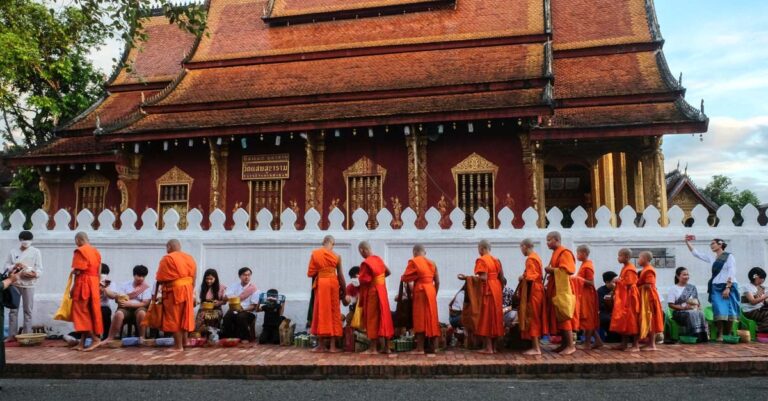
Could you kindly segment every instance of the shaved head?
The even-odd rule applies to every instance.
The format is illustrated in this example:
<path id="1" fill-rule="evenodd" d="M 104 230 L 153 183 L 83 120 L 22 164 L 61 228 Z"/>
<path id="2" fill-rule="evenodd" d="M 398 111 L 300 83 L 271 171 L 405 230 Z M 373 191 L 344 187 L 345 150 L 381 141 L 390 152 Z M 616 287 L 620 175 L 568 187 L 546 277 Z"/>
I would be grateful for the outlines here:
<path id="1" fill-rule="evenodd" d="M 642 264 L 649 263 L 653 260 L 653 256 L 652 252 L 648 251 L 641 251 L 639 255 L 639 260 Z"/>
<path id="2" fill-rule="evenodd" d="M 89 243 L 89 239 L 88 235 L 84 232 L 77 232 L 75 236 L 75 242 L 77 246 L 81 246 Z"/>
<path id="3" fill-rule="evenodd" d="M 552 231 L 547 234 L 547 239 L 551 239 L 550 238 L 557 240 L 558 242 L 562 240 L 561 235 L 558 231 Z"/>
<path id="4" fill-rule="evenodd" d="M 624 256 L 628 258 L 631 258 L 632 252 L 632 250 L 628 248 L 623 248 L 618 251 L 618 253 L 619 255 Z"/>
<path id="5" fill-rule="evenodd" d="M 558 231 L 553 231 L 548 233 L 546 237 L 547 247 L 552 250 L 558 249 L 561 245 L 561 235 Z"/>
<path id="6" fill-rule="evenodd" d="M 490 241 L 486 240 L 481 240 L 478 244 L 478 248 L 483 249 L 490 251 L 491 249 L 491 245 Z"/>
<path id="7" fill-rule="evenodd" d="M 590 255 L 591 250 L 590 249 L 588 245 L 579 245 L 577 248 L 577 253 L 580 252 L 585 254 L 586 255 Z"/>
<path id="8" fill-rule="evenodd" d="M 322 244 L 325 245 L 331 244 L 331 245 L 335 244 L 335 238 L 331 235 L 326 235 L 323 239 L 323 240 Z"/>
<path id="9" fill-rule="evenodd" d="M 181 249 L 181 244 L 179 240 L 177 239 L 172 239 L 167 242 L 166 246 L 167 250 L 168 253 L 180 251 Z"/>
<path id="10" fill-rule="evenodd" d="M 417 256 L 422 256 L 426 254 L 426 250 L 423 244 L 415 244 L 413 247 L 413 253 L 414 257 Z"/>
<path id="11" fill-rule="evenodd" d="M 363 258 L 367 258 L 373 254 L 371 246 L 368 241 L 361 241 L 358 246 L 358 250 L 360 254 Z"/>
<path id="12" fill-rule="evenodd" d="M 532 239 L 528 238 L 526 238 L 521 241 L 521 245 L 527 248 L 532 248 L 534 247 L 534 243 Z"/>

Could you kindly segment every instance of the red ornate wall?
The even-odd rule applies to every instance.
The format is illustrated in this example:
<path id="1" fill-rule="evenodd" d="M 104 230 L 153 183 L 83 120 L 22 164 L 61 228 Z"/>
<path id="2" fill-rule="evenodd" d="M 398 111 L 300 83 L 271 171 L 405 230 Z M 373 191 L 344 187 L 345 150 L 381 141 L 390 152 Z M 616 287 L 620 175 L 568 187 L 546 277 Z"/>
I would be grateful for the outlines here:
<path id="1" fill-rule="evenodd" d="M 119 212 L 119 208 L 121 197 L 116 185 L 117 175 L 113 164 L 108 164 L 102 163 L 99 170 L 95 170 L 93 165 L 88 165 L 86 171 L 82 171 L 82 165 L 75 165 L 75 169 L 71 170 L 69 165 L 61 166 L 58 205 L 57 210 L 51 210 L 52 215 L 60 209 L 68 209 L 72 216 L 74 222 L 76 210 L 76 193 L 75 184 L 77 180 L 90 173 L 95 172 L 101 175 L 109 181 L 105 199 L 105 208 L 111 209 L 113 208 Z"/>

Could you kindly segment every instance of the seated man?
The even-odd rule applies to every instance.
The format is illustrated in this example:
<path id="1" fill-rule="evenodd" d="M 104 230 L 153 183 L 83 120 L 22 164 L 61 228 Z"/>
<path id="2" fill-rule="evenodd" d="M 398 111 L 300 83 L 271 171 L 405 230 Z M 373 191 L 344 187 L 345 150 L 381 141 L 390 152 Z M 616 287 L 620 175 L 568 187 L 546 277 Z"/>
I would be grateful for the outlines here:
<path id="1" fill-rule="evenodd" d="M 255 323 L 256 317 L 254 313 L 258 305 L 259 294 L 255 285 L 251 282 L 252 270 L 247 267 L 243 267 L 238 271 L 239 281 L 231 285 L 227 286 L 226 295 L 229 300 L 229 309 L 223 319 L 223 338 L 238 338 L 244 343 L 248 343 L 252 338 L 251 328 Z M 231 298 L 237 298 L 240 303 L 233 303 Z"/>
<path id="2" fill-rule="evenodd" d="M 617 277 L 616 273 L 612 271 L 606 271 L 602 276 L 604 283 L 605 284 L 597 289 L 597 293 L 599 304 L 600 334 L 605 342 L 613 343 L 621 341 L 621 336 L 615 333 L 609 331 L 613 307 L 613 291 L 616 285 L 615 281 Z"/>
<path id="3" fill-rule="evenodd" d="M 123 323 L 134 325 L 138 328 L 138 336 L 144 339 L 145 333 L 141 328 L 141 324 L 146 314 L 146 311 L 152 296 L 150 287 L 145 280 L 148 273 L 148 268 L 142 265 L 138 265 L 133 268 L 133 280 L 126 281 L 113 290 L 109 288 L 104 289 L 105 294 L 110 298 L 116 300 L 118 307 L 112 319 L 107 340 L 112 340 L 116 337 L 120 336 Z"/>
<path id="4" fill-rule="evenodd" d="M 507 330 L 512 328 L 518 324 L 517 319 L 517 310 L 513 307 L 514 297 L 515 290 L 509 287 L 504 287 L 502 294 L 503 303 L 502 301 L 503 312 L 504 326 Z"/>
<path id="5" fill-rule="evenodd" d="M 264 312 L 264 317 L 262 329 L 259 339 L 259 344 L 280 344 L 280 338 L 279 327 L 284 318 L 283 316 L 285 305 L 285 297 L 280 295 L 276 289 L 269 289 L 266 293 L 261 295 L 257 311 Z"/>
<path id="6" fill-rule="evenodd" d="M 100 270 L 100 301 L 102 318 L 103 328 L 102 340 L 107 338 L 111 324 L 112 311 L 110 305 L 111 300 L 107 294 L 107 290 L 114 290 L 114 286 L 109 278 L 110 268 L 107 264 L 103 263 L 102 262 Z M 72 337 L 78 339 L 79 339 L 79 335 Z"/>

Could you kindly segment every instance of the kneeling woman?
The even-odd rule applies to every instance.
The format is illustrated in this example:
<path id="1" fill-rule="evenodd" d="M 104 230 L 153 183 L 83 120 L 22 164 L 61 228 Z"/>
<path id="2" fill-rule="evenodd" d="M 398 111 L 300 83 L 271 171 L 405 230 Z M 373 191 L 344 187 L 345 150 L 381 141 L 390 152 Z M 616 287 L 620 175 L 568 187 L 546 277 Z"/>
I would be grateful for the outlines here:
<path id="1" fill-rule="evenodd" d="M 688 283 L 689 281 L 689 273 L 686 267 L 678 267 L 676 271 L 674 280 L 675 284 L 669 291 L 667 298 L 668 305 L 672 312 L 672 318 L 681 327 L 682 335 L 697 337 L 699 342 L 708 342 L 708 325 L 701 310 L 696 287 Z"/>
<path id="2" fill-rule="evenodd" d="M 209 327 L 217 329 L 221 329 L 222 309 L 222 305 L 226 303 L 227 299 L 225 295 L 226 286 L 220 284 L 218 274 L 215 269 L 206 269 L 200 291 L 200 298 L 201 306 L 198 311 L 195 324 L 195 330 L 205 336 L 208 334 L 204 332 Z"/>
<path id="3" fill-rule="evenodd" d="M 748 276 L 750 283 L 744 286 L 744 291 L 742 301 L 742 311 L 746 317 L 755 321 L 758 327 L 758 332 L 768 332 L 768 286 L 765 282 L 766 276 L 766 271 L 759 267 L 754 267 L 749 271 Z"/>

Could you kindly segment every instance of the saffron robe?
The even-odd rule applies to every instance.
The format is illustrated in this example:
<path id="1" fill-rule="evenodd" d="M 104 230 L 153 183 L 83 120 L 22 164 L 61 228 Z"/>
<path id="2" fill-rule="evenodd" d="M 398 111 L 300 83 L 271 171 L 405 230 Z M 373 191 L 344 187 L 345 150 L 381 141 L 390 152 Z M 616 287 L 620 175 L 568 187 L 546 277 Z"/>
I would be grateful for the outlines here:
<path id="1" fill-rule="evenodd" d="M 639 335 L 639 324 L 640 302 L 639 292 L 637 286 L 638 276 L 636 268 L 633 264 L 629 263 L 622 268 L 614 293 L 614 306 L 611 318 L 610 331 L 627 336 Z"/>
<path id="2" fill-rule="evenodd" d="M 338 278 L 339 257 L 331 251 L 320 247 L 312 252 L 309 263 L 307 276 L 314 278 L 313 285 L 314 296 L 313 317 L 311 324 L 311 333 L 317 336 L 326 337 L 341 337 L 343 333 L 341 313 L 340 290 L 340 284 Z"/>
<path id="3" fill-rule="evenodd" d="M 480 318 L 482 312 L 483 294 L 483 282 L 477 276 L 467 276 L 464 288 L 465 292 L 463 309 L 462 307 L 461 323 L 466 331 L 474 333 L 479 324 Z"/>
<path id="4" fill-rule="evenodd" d="M 363 307 L 363 318 L 365 323 L 366 333 L 367 337 L 371 340 L 377 340 L 379 337 L 390 338 L 394 335 L 394 327 L 388 299 L 388 295 L 386 285 L 386 266 L 381 258 L 375 255 L 371 255 L 361 263 L 358 277 L 360 284 L 360 294 L 359 307 Z"/>
<path id="5" fill-rule="evenodd" d="M 533 252 L 526 258 L 525 267 L 520 295 L 521 300 L 518 315 L 520 326 L 521 336 L 524 340 L 542 336 L 544 332 L 545 321 L 544 317 L 545 293 L 543 282 L 543 263 L 540 257 L 537 253 Z"/>
<path id="6" fill-rule="evenodd" d="M 76 332 L 92 332 L 98 335 L 103 334 L 103 327 L 101 309 L 100 280 L 101 256 L 97 249 L 89 244 L 85 244 L 75 249 L 71 266 L 78 273 L 75 277 L 72 289 L 72 321 Z"/>
<path id="7" fill-rule="evenodd" d="M 571 251 L 561 246 L 553 252 L 549 265 L 556 271 L 548 277 L 546 292 L 547 292 L 547 308 L 548 330 L 549 334 L 556 334 L 557 331 L 573 331 L 578 330 L 578 315 L 576 305 L 576 292 L 573 278 L 571 276 L 576 272 L 575 263 L 575 257 Z"/>
<path id="8" fill-rule="evenodd" d="M 165 255 L 160 261 L 155 280 L 162 285 L 162 295 L 163 319 L 161 329 L 164 332 L 194 331 L 195 323 L 193 286 L 196 273 L 196 264 L 192 256 L 181 251 L 177 251 Z"/>
<path id="9" fill-rule="evenodd" d="M 578 299 L 579 321 L 579 326 L 581 330 L 598 330 L 600 325 L 599 316 L 599 305 L 597 293 L 594 283 L 595 274 L 593 262 L 590 260 L 586 260 L 581 265 L 577 274 L 581 287 Z M 592 284 L 587 283 L 584 281 L 591 281 Z"/>
<path id="10" fill-rule="evenodd" d="M 499 279 L 502 267 L 500 261 L 489 254 L 477 258 L 474 271 L 475 275 L 482 273 L 486 273 L 486 279 L 483 283 L 483 299 L 480 317 L 477 328 L 475 333 L 480 336 L 493 338 L 504 336 L 503 306 L 502 285 Z"/>
<path id="11" fill-rule="evenodd" d="M 660 333 L 664 331 L 664 315 L 661 307 L 660 298 L 656 288 L 656 273 L 654 267 L 649 264 L 642 267 L 637 284 L 639 288 L 640 298 L 640 337 L 643 338 L 650 334 Z M 647 284 L 649 287 L 642 287 Z"/>
<path id="12" fill-rule="evenodd" d="M 436 268 L 435 263 L 423 256 L 418 256 L 410 259 L 404 273 L 401 277 L 401 281 L 406 282 L 414 282 L 412 298 L 413 322 L 414 333 L 423 334 L 427 337 L 436 337 L 441 335 L 441 331 L 438 318 L 437 300 L 436 298 L 437 292 L 434 282 L 434 277 L 436 273 Z"/>

